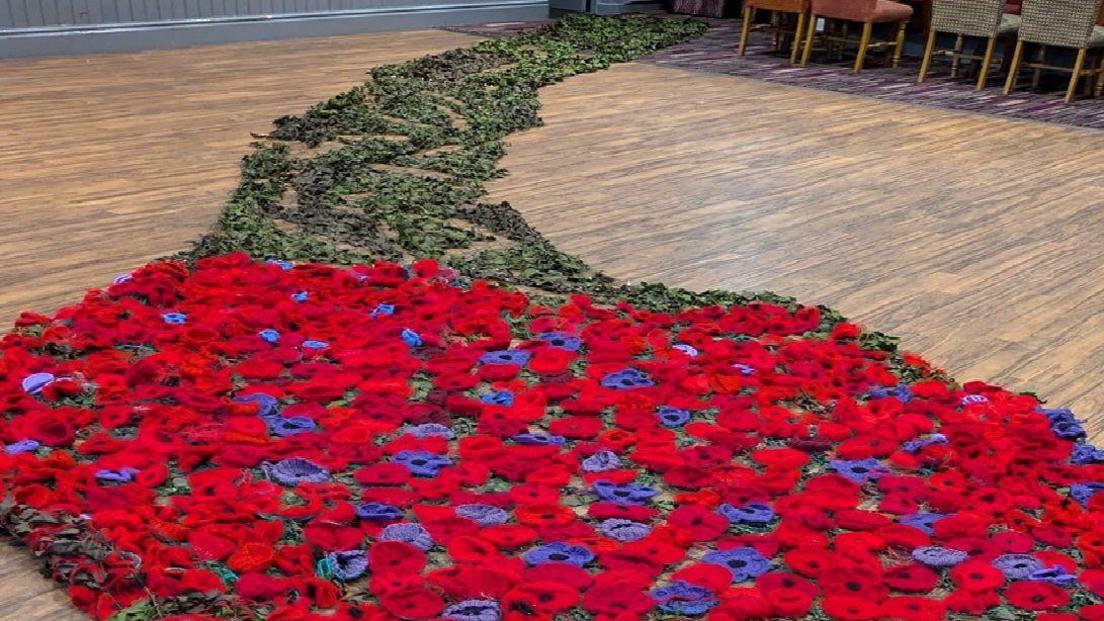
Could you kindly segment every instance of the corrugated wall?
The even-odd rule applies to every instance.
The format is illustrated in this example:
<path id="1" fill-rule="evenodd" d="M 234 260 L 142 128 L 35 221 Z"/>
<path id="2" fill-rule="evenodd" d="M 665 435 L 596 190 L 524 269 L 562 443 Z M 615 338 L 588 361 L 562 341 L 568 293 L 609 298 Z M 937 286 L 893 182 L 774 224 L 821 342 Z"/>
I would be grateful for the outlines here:
<path id="1" fill-rule="evenodd" d="M 413 0 L 0 0 L 0 29 L 47 28 L 70 26 L 90 26 L 110 24 L 126 24 L 277 15 L 330 14 L 377 9 L 396 8 L 438 3 Z M 468 4 L 451 0 L 448 4 Z"/>
<path id="2" fill-rule="evenodd" d="M 452 24 L 545 19 L 548 15 L 548 0 L 0 0 L 0 59 L 48 55 L 120 52 L 246 41 L 351 34 L 376 31 L 427 28 Z"/>

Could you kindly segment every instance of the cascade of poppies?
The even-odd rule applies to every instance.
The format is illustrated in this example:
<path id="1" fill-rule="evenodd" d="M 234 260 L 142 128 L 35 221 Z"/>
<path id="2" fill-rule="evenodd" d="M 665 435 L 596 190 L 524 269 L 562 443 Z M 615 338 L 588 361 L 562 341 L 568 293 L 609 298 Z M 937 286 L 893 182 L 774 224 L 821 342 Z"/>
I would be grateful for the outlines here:
<path id="1" fill-rule="evenodd" d="M 863 347 L 851 323 L 826 328 L 817 308 L 764 305 L 694 308 L 673 315 L 593 304 L 585 295 L 543 305 L 520 293 L 466 280 L 430 261 L 340 268 L 252 259 L 238 254 L 200 260 L 192 269 L 179 262 L 151 263 L 50 317 L 25 313 L 0 344 L 0 498 L 4 526 L 50 560 L 77 605 L 101 620 L 148 605 L 162 618 L 321 621 L 592 619 L 596 621 L 696 617 L 717 621 L 787 618 L 928 621 L 967 615 L 998 619 L 1104 621 L 1104 452 L 1084 443 L 1084 431 L 1068 410 L 1042 408 L 1036 398 L 980 383 L 952 385 L 911 356 L 907 383 L 883 352 Z"/>

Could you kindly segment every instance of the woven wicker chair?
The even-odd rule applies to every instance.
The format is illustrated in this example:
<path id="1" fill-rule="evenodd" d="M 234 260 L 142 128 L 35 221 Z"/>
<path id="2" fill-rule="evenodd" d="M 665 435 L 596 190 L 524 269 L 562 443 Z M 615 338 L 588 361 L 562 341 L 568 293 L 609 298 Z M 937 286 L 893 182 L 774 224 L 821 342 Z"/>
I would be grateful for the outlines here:
<path id="1" fill-rule="evenodd" d="M 1099 97 L 1102 85 L 1101 75 L 1104 70 L 1099 65 L 1093 69 L 1084 69 L 1088 50 L 1099 50 L 1104 48 L 1104 27 L 1095 25 L 1101 9 L 1102 0 L 1024 0 L 1021 14 L 1022 20 L 1019 35 L 1004 93 L 1008 94 L 1015 88 L 1022 59 L 1024 43 L 1039 44 L 1041 52 L 1035 62 L 1025 65 L 1035 70 L 1036 77 L 1032 85 L 1037 85 L 1039 71 L 1046 69 L 1072 72 L 1065 99 L 1068 104 L 1073 100 L 1080 77 L 1087 75 L 1095 75 L 1095 93 Z M 1043 46 L 1052 46 L 1070 48 L 1078 50 L 1073 68 L 1045 65 L 1043 54 L 1046 50 Z"/>
<path id="2" fill-rule="evenodd" d="M 742 34 L 738 50 L 739 55 L 745 55 L 751 28 L 757 10 L 767 10 L 773 13 L 773 22 L 779 25 L 772 25 L 776 35 L 776 42 L 780 39 L 783 30 L 780 24 L 780 14 L 796 14 L 796 27 L 792 35 L 793 40 L 790 58 L 791 63 L 796 63 L 810 7 L 810 0 L 744 0 Z"/>
<path id="3" fill-rule="evenodd" d="M 998 39 L 1002 37 L 1014 36 L 1021 22 L 1020 16 L 1004 13 L 1004 0 L 933 0 L 931 22 L 917 83 L 922 83 L 925 79 L 935 48 L 937 33 L 948 33 L 958 35 L 953 50 L 938 50 L 938 53 L 952 55 L 951 77 L 957 77 L 960 62 L 963 58 L 981 61 L 976 90 L 984 88 L 993 59 L 994 50 Z M 981 37 L 987 40 L 984 56 L 962 53 L 965 37 Z"/>
<path id="4" fill-rule="evenodd" d="M 877 48 L 893 48 L 891 60 L 893 68 L 898 66 L 905 38 L 905 29 L 913 13 L 912 7 L 902 3 L 889 0 L 812 0 L 811 13 L 808 21 L 807 36 L 803 49 L 802 66 L 808 63 L 815 34 L 817 19 L 834 20 L 863 23 L 863 29 L 853 70 L 856 74 L 862 70 L 868 49 Z M 871 43 L 872 28 L 875 23 L 897 24 L 896 36 L 893 40 Z M 826 33 L 823 38 L 827 41 L 848 41 L 844 38 L 832 36 Z"/>

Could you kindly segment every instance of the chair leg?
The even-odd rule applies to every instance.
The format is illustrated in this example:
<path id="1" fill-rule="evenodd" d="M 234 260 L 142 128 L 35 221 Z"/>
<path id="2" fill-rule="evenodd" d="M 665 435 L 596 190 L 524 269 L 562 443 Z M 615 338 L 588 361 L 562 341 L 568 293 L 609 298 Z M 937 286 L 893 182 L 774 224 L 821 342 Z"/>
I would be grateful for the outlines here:
<path id="1" fill-rule="evenodd" d="M 976 87 L 977 92 L 984 89 L 992 61 L 993 56 L 996 43 L 996 36 L 990 36 L 988 40 L 979 73 L 978 81 Z"/>
<path id="2" fill-rule="evenodd" d="M 810 13 L 809 18 L 809 22 L 807 28 L 807 34 L 802 55 L 801 65 L 806 66 L 810 58 L 817 22 L 817 17 L 814 13 Z"/>
<path id="3" fill-rule="evenodd" d="M 746 54 L 746 51 L 752 23 L 754 16 L 754 8 L 747 4 L 745 4 L 743 12 L 743 19 L 741 39 L 738 48 L 738 54 L 742 56 Z"/>
<path id="4" fill-rule="evenodd" d="M 903 51 L 903 47 L 905 40 L 907 22 L 901 22 L 898 26 L 896 41 L 894 45 L 892 60 L 892 67 L 897 69 Z"/>
<path id="5" fill-rule="evenodd" d="M 1001 62 L 998 71 L 1001 73 L 1006 75 L 1009 67 L 1017 39 L 1013 38 L 1007 38 L 1002 49 Z"/>
<path id="6" fill-rule="evenodd" d="M 858 53 L 854 64 L 853 73 L 857 74 L 862 70 L 870 40 L 872 32 L 872 22 L 864 22 L 863 29 L 860 41 Z"/>
<path id="7" fill-rule="evenodd" d="M 790 60 L 791 64 L 796 64 L 801 47 L 801 43 L 805 33 L 806 12 L 802 12 L 798 14 L 797 22 L 793 39 Z"/>
<path id="8" fill-rule="evenodd" d="M 773 49 L 776 53 L 781 50 L 782 43 L 781 30 L 781 14 L 777 11 L 771 10 L 771 27 L 773 30 Z"/>
<path id="9" fill-rule="evenodd" d="M 934 29 L 929 28 L 928 34 L 919 74 L 917 81 L 918 84 L 923 83 L 926 77 L 934 50 L 937 34 Z"/>
<path id="10" fill-rule="evenodd" d="M 1100 55 L 1094 86 L 1094 96 L 1098 98 L 1101 96 L 1104 91 L 1104 51 L 1102 51 Z"/>
<path id="11" fill-rule="evenodd" d="M 1003 93 L 1007 95 L 1011 93 L 1015 86 L 1022 57 L 1024 42 L 1019 39 L 1016 44 Z"/>
<path id="12" fill-rule="evenodd" d="M 1041 79 L 1042 69 L 1038 68 L 1035 68 L 1032 74 L 1031 91 L 1037 91 Z M 1041 64 L 1045 61 L 1046 45 L 1040 45 L 1036 55 L 1035 62 Z"/>
<path id="13" fill-rule="evenodd" d="M 964 35 L 959 34 L 956 39 L 955 45 L 953 49 L 952 63 L 950 77 L 954 78 L 958 76 L 960 62 L 960 58 L 964 45 Z"/>
<path id="14" fill-rule="evenodd" d="M 1084 63 L 1087 53 L 1087 48 L 1081 48 L 1078 53 L 1070 80 L 1065 99 L 1066 104 L 1072 102 Z"/>

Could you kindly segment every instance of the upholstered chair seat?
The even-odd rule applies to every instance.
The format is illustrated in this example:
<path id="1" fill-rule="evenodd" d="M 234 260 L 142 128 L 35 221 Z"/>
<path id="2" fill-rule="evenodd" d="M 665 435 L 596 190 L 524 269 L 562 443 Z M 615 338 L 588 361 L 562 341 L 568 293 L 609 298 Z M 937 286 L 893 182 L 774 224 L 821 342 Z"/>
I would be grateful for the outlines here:
<path id="1" fill-rule="evenodd" d="M 893 23 L 897 24 L 895 40 L 875 43 L 875 47 L 893 48 L 892 67 L 898 65 L 904 43 L 905 29 L 913 14 L 913 8 L 906 4 L 889 0 L 812 0 L 810 24 L 808 30 L 802 64 L 807 63 L 810 55 L 812 42 L 815 36 L 817 18 L 863 23 L 863 30 L 853 71 L 857 73 L 862 70 L 867 50 L 872 46 L 870 41 L 873 24 Z"/>

